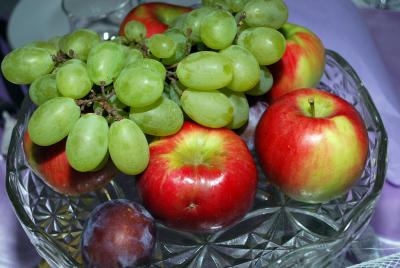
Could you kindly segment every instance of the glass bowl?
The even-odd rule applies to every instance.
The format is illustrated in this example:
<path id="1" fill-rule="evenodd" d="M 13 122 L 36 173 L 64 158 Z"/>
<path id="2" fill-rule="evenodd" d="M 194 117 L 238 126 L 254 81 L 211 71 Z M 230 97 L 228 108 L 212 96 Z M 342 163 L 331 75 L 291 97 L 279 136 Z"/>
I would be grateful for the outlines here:
<path id="1" fill-rule="evenodd" d="M 369 156 L 363 175 L 345 196 L 323 204 L 307 204 L 295 201 L 280 193 L 274 186 L 270 185 L 260 170 L 259 186 L 253 208 L 240 222 L 228 228 L 212 234 L 196 234 L 172 230 L 157 222 L 157 244 L 149 267 L 254 267 L 277 266 L 281 267 L 300 266 L 324 267 L 333 264 L 335 259 L 345 250 L 347 244 L 359 236 L 368 224 L 383 185 L 386 168 L 387 137 L 380 117 L 367 91 L 350 65 L 339 54 L 328 50 L 326 57 L 326 70 L 319 86 L 344 98 L 356 107 L 367 126 L 369 139 Z M 7 192 L 22 225 L 39 254 L 53 267 L 81 267 L 80 242 L 81 233 L 86 217 L 96 205 L 109 199 L 126 198 L 137 201 L 134 177 L 120 176 L 116 178 L 103 189 L 77 197 L 70 197 L 56 193 L 38 178 L 28 166 L 23 152 L 22 139 L 30 115 L 33 109 L 32 103 L 26 99 L 21 110 L 18 122 L 14 130 L 7 161 Z"/>

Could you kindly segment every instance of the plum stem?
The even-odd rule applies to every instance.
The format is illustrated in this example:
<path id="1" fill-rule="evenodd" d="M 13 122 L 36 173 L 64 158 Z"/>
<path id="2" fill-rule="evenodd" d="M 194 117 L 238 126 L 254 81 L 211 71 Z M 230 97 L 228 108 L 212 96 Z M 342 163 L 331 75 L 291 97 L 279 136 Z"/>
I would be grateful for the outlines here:
<path id="1" fill-rule="evenodd" d="M 308 99 L 308 102 L 310 106 L 311 114 L 312 117 L 315 118 L 315 104 L 314 97 L 313 99 L 312 97 Z"/>

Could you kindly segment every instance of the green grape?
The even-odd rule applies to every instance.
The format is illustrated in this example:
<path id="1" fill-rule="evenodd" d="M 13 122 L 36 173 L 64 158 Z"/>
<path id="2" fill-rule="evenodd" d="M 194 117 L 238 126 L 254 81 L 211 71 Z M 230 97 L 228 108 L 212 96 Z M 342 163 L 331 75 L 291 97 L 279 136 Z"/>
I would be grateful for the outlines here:
<path id="1" fill-rule="evenodd" d="M 222 89 L 221 92 L 225 94 L 229 99 L 233 108 L 233 114 L 232 119 L 228 125 L 225 127 L 232 129 L 237 129 L 245 125 L 248 120 L 249 116 L 249 105 L 246 97 L 244 93 L 238 92 L 234 92 L 230 90 L 226 89 Z"/>
<path id="2" fill-rule="evenodd" d="M 187 14 L 184 20 L 183 24 L 181 28 L 183 32 L 186 35 L 189 31 L 190 33 L 189 38 L 192 42 L 197 43 L 201 41 L 200 34 L 200 27 L 204 17 L 214 10 L 215 9 L 213 9 L 209 7 L 200 7 L 202 8 L 195 9 L 188 13 Z"/>
<path id="3" fill-rule="evenodd" d="M 69 59 L 63 62 L 61 62 L 55 66 L 55 67 L 51 73 L 52 74 L 57 74 L 57 73 L 61 67 L 66 65 L 73 64 L 81 64 L 86 67 L 86 64 L 82 61 L 78 59 Z"/>
<path id="4" fill-rule="evenodd" d="M 221 9 L 221 8 L 230 12 L 235 13 L 239 12 L 240 11 L 244 8 L 245 4 L 248 0 L 202 0 L 202 4 L 205 6 L 208 6 Z"/>
<path id="5" fill-rule="evenodd" d="M 185 20 L 188 13 L 184 13 L 178 16 L 170 23 L 168 28 L 172 30 L 173 29 L 179 30 L 183 29 L 184 23 Z"/>
<path id="6" fill-rule="evenodd" d="M 35 41 L 30 43 L 24 46 L 27 47 L 34 47 L 41 48 L 47 50 L 50 55 L 57 55 L 59 49 L 58 48 L 54 43 L 47 41 Z"/>
<path id="7" fill-rule="evenodd" d="M 58 70 L 56 76 L 56 83 L 59 93 L 65 97 L 69 97 L 73 99 L 78 99 L 82 98 L 88 94 L 92 88 L 93 84 L 88 74 L 86 67 L 84 63 L 78 64 L 80 63 L 71 63 L 61 66 Z"/>
<path id="8" fill-rule="evenodd" d="M 237 43 L 241 46 L 249 50 L 255 57 L 260 65 L 269 65 L 279 61 L 282 57 L 285 51 L 286 45 L 286 41 L 283 35 L 278 31 L 274 29 L 265 27 L 257 27 L 253 28 L 249 28 L 240 33 Z"/>
<path id="9" fill-rule="evenodd" d="M 175 22 L 176 18 L 192 10 L 192 8 L 183 6 L 178 6 L 177 8 L 171 7 L 167 7 L 165 8 L 160 6 L 160 9 L 156 10 L 154 10 L 154 15 L 156 15 L 159 22 L 169 26 Z"/>
<path id="10" fill-rule="evenodd" d="M 162 34 L 155 34 L 150 37 L 149 42 L 149 49 L 150 51 L 155 57 L 160 58 L 168 58 L 174 55 L 174 54 L 176 50 L 176 44 L 172 38 L 166 35 Z"/>
<path id="11" fill-rule="evenodd" d="M 200 31 L 201 41 L 210 48 L 215 49 L 223 49 L 231 45 L 235 38 L 237 31 L 237 26 L 236 21 L 232 14 L 227 11 L 220 10 L 216 10 L 208 14 L 203 20 L 201 24 Z"/>
<path id="12" fill-rule="evenodd" d="M 136 62 L 139 60 L 143 59 L 143 54 L 137 49 L 129 47 L 123 46 L 125 53 L 125 66 L 132 63 Z"/>
<path id="13" fill-rule="evenodd" d="M 52 44 L 58 49 L 60 48 L 59 43 L 60 45 L 60 41 L 62 37 L 60 36 L 55 36 L 51 38 L 46 42 L 48 42 Z"/>
<path id="14" fill-rule="evenodd" d="M 220 128 L 225 126 L 230 123 L 233 117 L 233 108 L 229 98 L 222 93 L 216 90 L 208 91 L 197 91 L 188 89 L 183 92 L 181 98 L 182 108 L 189 117 L 196 122 L 202 125 L 213 128 Z"/>
<path id="15" fill-rule="evenodd" d="M 18 48 L 12 51 L 5 56 L 1 64 L 1 70 L 5 78 L 9 81 L 15 84 L 30 84 L 36 79 L 45 74 L 51 73 L 55 65 L 50 54 L 47 50 L 41 48 L 33 47 L 21 47 L 23 48 Z"/>
<path id="16" fill-rule="evenodd" d="M 128 66 L 126 67 L 138 67 L 150 70 L 156 74 L 160 77 L 160 79 L 164 81 L 166 77 L 166 70 L 163 64 L 156 60 L 152 59 L 145 58 L 140 60 L 139 60 Z"/>
<path id="17" fill-rule="evenodd" d="M 45 102 L 34 111 L 28 123 L 28 132 L 33 143 L 42 146 L 50 146 L 60 141 L 66 137 L 80 116 L 80 108 L 73 99 L 65 97 L 56 97 Z"/>
<path id="18" fill-rule="evenodd" d="M 132 41 L 139 42 L 143 40 L 147 33 L 147 30 L 144 24 L 138 21 L 132 20 L 133 21 L 129 21 L 124 27 L 124 29 L 125 37 L 130 41 Z"/>
<path id="19" fill-rule="evenodd" d="M 112 42 L 116 43 L 120 45 L 126 45 L 128 42 L 127 38 L 124 36 L 114 36 L 109 40 Z"/>
<path id="20" fill-rule="evenodd" d="M 182 111 L 178 105 L 173 101 L 163 96 L 152 104 L 148 106 L 140 108 L 131 108 L 129 118 L 137 123 L 138 126 L 142 129 L 144 133 L 155 136 L 166 136 L 174 134 L 181 129 L 184 120 Z"/>
<path id="21" fill-rule="evenodd" d="M 246 91 L 246 94 L 253 96 L 260 96 L 268 92 L 271 88 L 273 84 L 273 77 L 269 70 L 266 66 L 260 66 L 260 80 L 258 84 L 255 87 L 248 91 Z"/>
<path id="22" fill-rule="evenodd" d="M 71 64 L 78 64 L 83 66 L 86 67 L 86 66 L 85 62 L 82 61 L 78 59 L 70 59 L 62 63 L 60 67 L 65 66 Z"/>
<path id="23" fill-rule="evenodd" d="M 122 109 L 121 110 L 126 108 L 128 106 L 126 105 L 120 101 L 116 95 L 112 95 L 108 101 L 110 105 L 111 104 L 114 107 L 118 109 Z"/>
<path id="24" fill-rule="evenodd" d="M 29 95 L 32 102 L 39 106 L 41 105 L 48 100 L 57 97 L 61 96 L 57 89 L 56 82 L 56 75 L 54 74 L 47 74 L 38 78 L 30 85 L 29 90 Z"/>
<path id="25" fill-rule="evenodd" d="M 102 164 L 108 153 L 108 129 L 109 131 L 107 120 L 102 116 L 91 113 L 82 116 L 75 124 L 69 133 L 66 144 L 66 154 L 69 164 L 76 170 L 82 172 L 87 172 L 95 170 Z"/>
<path id="26" fill-rule="evenodd" d="M 117 77 L 121 71 L 124 65 L 125 61 L 124 55 L 124 50 L 121 45 L 116 44 L 111 41 L 105 41 L 96 45 L 90 50 L 87 61 L 87 68 L 89 76 L 93 82 L 97 85 L 104 83 L 104 85 L 108 85 L 112 83 Z"/>
<path id="27" fill-rule="evenodd" d="M 203 6 L 204 6 L 223 9 L 225 10 L 229 10 L 229 5 L 226 0 L 201 0 Z"/>
<path id="28" fill-rule="evenodd" d="M 245 5 L 248 1 L 249 0 L 225 0 L 226 4 L 231 12 L 235 13 L 239 12 L 243 10 Z"/>
<path id="29" fill-rule="evenodd" d="M 246 49 L 237 45 L 232 45 L 227 48 L 219 52 L 231 60 L 233 68 L 233 78 L 231 82 L 227 86 L 230 90 L 241 92 L 246 91 L 254 87 L 259 81 L 259 76 L 260 68 L 258 63 L 255 57 Z"/>
<path id="30" fill-rule="evenodd" d="M 91 30 L 85 29 L 80 29 L 62 37 L 60 41 L 60 47 L 63 52 L 71 57 L 86 61 L 89 53 L 90 49 L 96 45 L 101 42 L 100 36 L 95 32 Z M 73 51 L 73 54 L 70 52 Z"/>
<path id="31" fill-rule="evenodd" d="M 141 66 L 136 66 L 130 65 L 124 69 L 118 77 L 114 84 L 115 91 L 118 98 L 121 102 L 129 106 L 134 107 L 143 107 L 148 105 L 156 101 L 162 94 L 164 86 L 164 80 L 162 80 L 159 73 L 152 69 L 148 69 Z"/>
<path id="32" fill-rule="evenodd" d="M 136 123 L 128 119 L 123 119 L 113 123 L 110 128 L 109 133 L 109 151 L 112 161 L 119 170 L 129 175 L 136 175 L 144 171 L 148 164 L 149 160 L 149 147 L 145 135 Z"/>
<path id="33" fill-rule="evenodd" d="M 162 63 L 166 65 L 171 65 L 177 63 L 182 60 L 185 56 L 188 48 L 187 46 L 188 44 L 186 36 L 179 30 L 175 29 L 169 29 L 168 31 L 164 32 L 164 34 L 170 37 L 175 42 L 176 46 L 175 53 L 171 56 L 162 60 Z"/>
<path id="34" fill-rule="evenodd" d="M 283 0 L 252 0 L 247 2 L 243 10 L 245 12 L 246 16 L 245 20 L 248 25 L 252 27 L 256 27 L 260 26 L 269 27 L 276 29 L 278 29 L 287 21 L 288 17 L 288 9 L 286 5 Z"/>
<path id="35" fill-rule="evenodd" d="M 219 53 L 211 51 L 201 51 L 189 55 L 178 64 L 176 72 L 178 79 L 184 86 L 198 90 L 213 90 L 225 87 L 231 82 L 233 75 L 233 67 L 229 59 Z"/>

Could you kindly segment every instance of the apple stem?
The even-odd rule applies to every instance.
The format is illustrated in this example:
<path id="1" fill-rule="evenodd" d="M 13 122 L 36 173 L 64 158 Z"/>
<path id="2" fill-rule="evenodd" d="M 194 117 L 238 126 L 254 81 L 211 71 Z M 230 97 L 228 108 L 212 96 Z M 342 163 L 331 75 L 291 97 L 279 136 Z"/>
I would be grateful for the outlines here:
<path id="1" fill-rule="evenodd" d="M 308 101 L 310 106 L 311 114 L 312 117 L 315 118 L 315 103 L 314 98 L 309 98 Z"/>

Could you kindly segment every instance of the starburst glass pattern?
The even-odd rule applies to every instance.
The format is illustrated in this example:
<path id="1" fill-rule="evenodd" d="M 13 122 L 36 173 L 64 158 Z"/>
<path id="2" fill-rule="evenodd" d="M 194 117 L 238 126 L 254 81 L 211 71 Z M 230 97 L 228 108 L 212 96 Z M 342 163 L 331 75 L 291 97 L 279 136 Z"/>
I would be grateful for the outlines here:
<path id="1" fill-rule="evenodd" d="M 274 186 L 270 185 L 260 169 L 258 190 L 252 210 L 238 223 L 228 228 L 212 234 L 195 234 L 169 229 L 158 222 L 157 227 L 157 244 L 149 267 L 193 267 L 200 268 L 241 267 L 327 267 L 334 264 L 334 258 L 340 255 L 350 241 L 358 237 L 368 223 L 383 184 L 386 166 L 387 137 L 379 115 L 368 94 L 353 69 L 335 52 L 327 51 L 326 70 L 318 88 L 332 92 L 344 98 L 355 106 L 363 118 L 367 126 L 370 144 L 369 149 L 369 156 L 364 173 L 357 184 L 344 196 L 327 203 L 311 205 L 292 200 L 281 193 Z M 56 193 L 40 180 L 28 167 L 22 149 L 22 136 L 32 109 L 30 102 L 26 100 L 12 140 L 7 167 L 7 191 L 22 225 L 40 254 L 54 267 L 79 267 L 81 262 L 79 249 L 80 237 L 87 215 L 96 205 L 109 199 L 126 197 L 138 201 L 133 177 L 118 177 L 103 190 L 78 197 L 67 197 Z M 261 103 L 256 111 L 259 115 L 267 106 Z M 250 138 L 248 145 L 253 148 Z"/>

